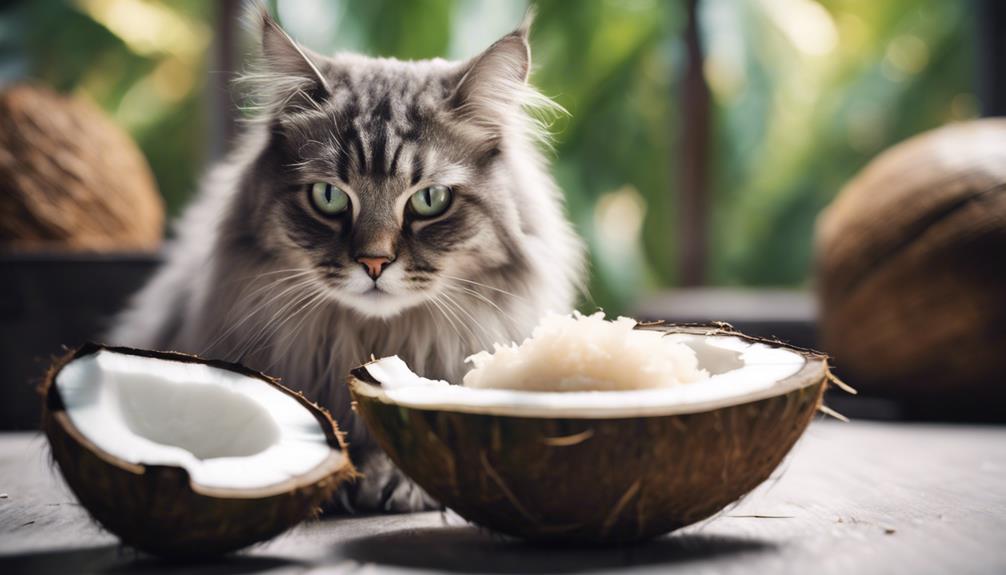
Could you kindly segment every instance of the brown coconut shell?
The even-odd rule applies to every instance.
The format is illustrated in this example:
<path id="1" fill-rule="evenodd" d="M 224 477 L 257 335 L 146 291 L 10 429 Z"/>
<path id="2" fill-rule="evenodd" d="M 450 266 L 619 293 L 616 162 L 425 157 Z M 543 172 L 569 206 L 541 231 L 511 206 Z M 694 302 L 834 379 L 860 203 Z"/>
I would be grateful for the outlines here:
<path id="1" fill-rule="evenodd" d="M 648 539 L 710 517 L 767 479 L 801 435 L 820 404 L 829 376 L 826 359 L 816 353 L 793 349 L 808 359 L 803 369 L 780 384 L 773 395 L 733 405 L 685 413 L 618 418 L 562 417 L 550 418 L 411 408 L 390 403 L 363 365 L 352 372 L 348 380 L 358 413 L 394 463 L 431 495 L 469 521 L 509 535 L 549 543 L 621 543 Z M 743 336 L 724 329 L 648 326 L 666 331 Z"/>
<path id="2" fill-rule="evenodd" d="M 85 99 L 62 96 L 42 87 L 21 85 L 3 91 L 0 95 L 0 250 L 152 250 L 161 244 L 164 225 L 164 207 L 148 164 L 133 140 L 102 111 Z"/>
<path id="3" fill-rule="evenodd" d="M 342 482 L 355 476 L 342 436 L 328 412 L 269 377 L 240 365 L 216 360 L 203 360 L 191 355 L 88 344 L 62 357 L 50 368 L 41 388 L 44 399 L 43 425 L 53 456 L 67 484 L 94 519 L 126 544 L 155 555 L 175 559 L 190 559 L 226 553 L 273 537 L 316 514 L 324 503 L 328 502 Z M 77 430 L 66 412 L 55 381 L 60 370 L 71 361 L 103 350 L 152 358 L 203 364 L 260 379 L 295 399 L 317 419 L 325 433 L 331 450 L 330 456 L 311 472 L 276 485 L 253 489 L 208 488 L 191 482 L 187 472 L 181 467 L 130 463 L 105 452 Z"/>
<path id="4" fill-rule="evenodd" d="M 911 405 L 961 403 L 960 407 L 974 409 L 1006 396 L 1006 259 L 1006 119 L 989 119 L 951 125 L 914 137 L 881 154 L 850 182 L 818 219 L 816 242 L 816 280 L 819 297 L 822 347 L 835 357 L 845 379 L 866 391 L 900 397 Z"/>

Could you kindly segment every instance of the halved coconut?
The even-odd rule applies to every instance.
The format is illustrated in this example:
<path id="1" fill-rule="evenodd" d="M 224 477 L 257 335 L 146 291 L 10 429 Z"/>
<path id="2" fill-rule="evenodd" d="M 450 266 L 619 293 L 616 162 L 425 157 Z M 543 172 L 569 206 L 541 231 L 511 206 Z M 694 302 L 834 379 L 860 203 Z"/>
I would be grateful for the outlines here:
<path id="1" fill-rule="evenodd" d="M 238 365 L 174 353 L 153 352 L 88 344 L 57 362 L 44 380 L 44 427 L 54 457 L 68 485 L 95 519 L 127 544 L 158 556 L 193 557 L 228 552 L 274 536 L 315 513 L 342 481 L 355 473 L 344 449 L 340 433 L 327 412 L 268 377 Z"/>
<path id="2" fill-rule="evenodd" d="M 709 378 L 699 382 L 658 389 L 550 392 L 470 388 L 424 379 L 412 373 L 398 357 L 383 358 L 355 369 L 348 380 L 359 413 L 393 461 L 431 495 L 468 520 L 501 532 L 534 540 L 578 542 L 627 542 L 653 537 L 709 517 L 766 480 L 800 436 L 820 404 L 829 374 L 825 356 L 745 336 L 725 326 L 677 327 L 650 324 L 636 328 L 660 330 L 692 348 Z"/>

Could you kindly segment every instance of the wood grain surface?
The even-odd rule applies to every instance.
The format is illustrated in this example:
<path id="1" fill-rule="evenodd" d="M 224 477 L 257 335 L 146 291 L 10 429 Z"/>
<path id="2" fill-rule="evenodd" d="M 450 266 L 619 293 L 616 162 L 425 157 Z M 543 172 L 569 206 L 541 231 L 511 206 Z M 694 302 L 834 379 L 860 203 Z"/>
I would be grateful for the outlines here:
<path id="1" fill-rule="evenodd" d="M 11 433 L 0 435 L 0 573 L 176 572 L 181 573 L 362 573 L 403 572 L 568 573 L 572 572 L 825 573 L 860 575 L 872 573 L 1006 573 L 1006 427 L 861 423 L 815 422 L 774 477 L 736 505 L 713 518 L 646 544 L 623 548 L 547 549 L 501 538 L 466 525 L 452 514 L 428 513 L 345 518 L 331 517 L 303 525 L 275 540 L 221 560 L 193 565 L 170 565 L 119 547 L 116 540 L 91 522 L 49 463 L 44 439 L 37 434 Z"/>

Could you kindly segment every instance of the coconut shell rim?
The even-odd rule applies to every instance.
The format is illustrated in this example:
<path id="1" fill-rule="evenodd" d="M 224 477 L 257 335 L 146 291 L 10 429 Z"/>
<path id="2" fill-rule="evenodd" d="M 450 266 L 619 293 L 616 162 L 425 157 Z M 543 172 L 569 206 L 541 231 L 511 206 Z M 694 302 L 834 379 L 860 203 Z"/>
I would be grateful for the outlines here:
<path id="1" fill-rule="evenodd" d="M 314 485 L 328 478 L 334 478 L 337 483 L 356 477 L 358 473 L 350 460 L 344 436 L 327 410 L 310 401 L 302 394 L 284 386 L 275 378 L 237 363 L 214 359 L 205 359 L 192 354 L 173 351 L 158 351 L 88 342 L 75 349 L 72 349 L 56 360 L 48 370 L 38 390 L 43 397 L 44 415 L 48 417 L 82 447 L 92 452 L 103 462 L 138 476 L 170 470 L 184 475 L 186 482 L 193 493 L 219 499 L 264 499 Z M 185 468 L 177 465 L 147 464 L 127 461 L 102 449 L 76 428 L 69 417 L 55 381 L 62 369 L 71 362 L 102 350 L 129 355 L 187 363 L 197 363 L 258 379 L 296 400 L 315 417 L 325 434 L 330 451 L 328 456 L 308 472 L 268 486 L 253 488 L 232 488 L 210 487 L 194 482 Z"/>
<path id="2" fill-rule="evenodd" d="M 689 404 L 670 404 L 658 407 L 658 411 L 633 414 L 619 413 L 607 414 L 595 411 L 579 414 L 568 412 L 549 414 L 525 408 L 509 406 L 481 406 L 461 407 L 454 405 L 440 407 L 401 404 L 392 400 L 381 390 L 382 384 L 373 377 L 366 368 L 378 360 L 371 360 L 351 370 L 346 382 L 356 402 L 361 397 L 410 410 L 504 417 L 540 419 L 591 420 L 613 420 L 670 417 L 680 415 L 706 413 L 729 407 L 753 403 L 833 380 L 826 354 L 812 349 L 797 347 L 775 339 L 747 335 L 735 330 L 730 324 L 723 322 L 677 324 L 660 321 L 637 323 L 636 329 L 655 330 L 670 334 L 682 333 L 705 336 L 737 337 L 746 341 L 785 349 L 802 356 L 806 362 L 796 373 L 775 382 L 770 387 L 747 395 L 729 396 L 720 399 Z"/>

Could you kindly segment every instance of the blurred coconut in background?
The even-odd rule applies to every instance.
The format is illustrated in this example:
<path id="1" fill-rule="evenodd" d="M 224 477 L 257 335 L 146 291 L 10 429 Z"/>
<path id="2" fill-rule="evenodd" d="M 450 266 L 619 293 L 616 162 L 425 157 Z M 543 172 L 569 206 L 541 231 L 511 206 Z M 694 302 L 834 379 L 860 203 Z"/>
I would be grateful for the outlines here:
<path id="1" fill-rule="evenodd" d="M 109 119 L 103 111 L 83 99 L 61 96 L 43 87 L 22 85 L 6 89 L 0 96 L 0 249 L 7 251 L 44 250 L 130 251 L 156 249 L 162 242 L 164 224 L 163 203 L 147 161 L 129 135 Z"/>
<path id="2" fill-rule="evenodd" d="M 880 155 L 846 186 L 817 221 L 816 244 L 821 343 L 845 377 L 868 392 L 895 396 L 921 411 L 1002 411 L 998 401 L 1006 396 L 1006 138 L 1006 119 L 957 123 L 911 138 Z"/>

